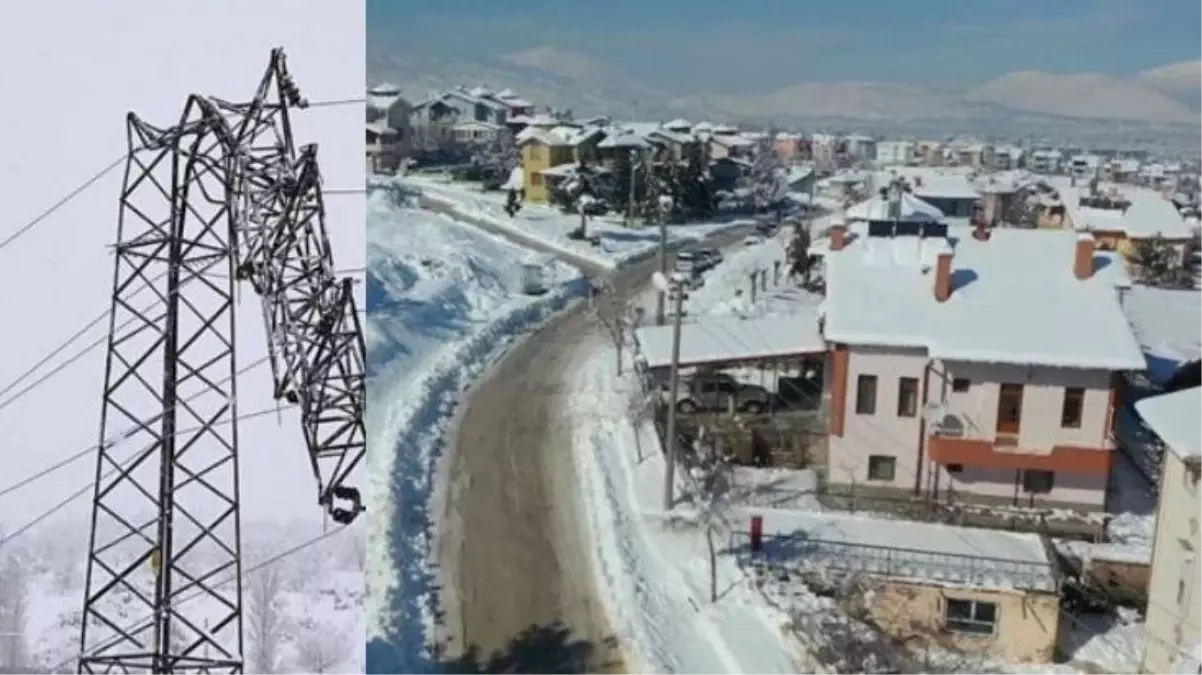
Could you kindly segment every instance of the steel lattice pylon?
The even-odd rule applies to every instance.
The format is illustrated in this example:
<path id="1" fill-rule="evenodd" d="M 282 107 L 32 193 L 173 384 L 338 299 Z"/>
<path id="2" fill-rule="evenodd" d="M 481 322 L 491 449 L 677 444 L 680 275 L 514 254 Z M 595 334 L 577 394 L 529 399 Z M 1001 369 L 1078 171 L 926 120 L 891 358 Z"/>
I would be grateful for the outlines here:
<path id="1" fill-rule="evenodd" d="M 251 103 L 231 103 L 208 97 L 190 96 L 179 124 L 163 130 L 128 116 L 129 155 L 121 198 L 96 483 L 81 633 L 80 672 L 242 672 L 242 573 L 239 496 L 234 283 L 246 279 L 261 297 L 276 396 L 299 406 L 307 449 L 317 482 L 319 502 L 336 522 L 348 523 L 363 510 L 358 490 L 343 483 L 364 455 L 364 345 L 350 279 L 336 278 L 327 235 L 315 145 L 295 148 L 287 110 L 307 106 L 287 71 L 282 51 L 277 49 Z"/>

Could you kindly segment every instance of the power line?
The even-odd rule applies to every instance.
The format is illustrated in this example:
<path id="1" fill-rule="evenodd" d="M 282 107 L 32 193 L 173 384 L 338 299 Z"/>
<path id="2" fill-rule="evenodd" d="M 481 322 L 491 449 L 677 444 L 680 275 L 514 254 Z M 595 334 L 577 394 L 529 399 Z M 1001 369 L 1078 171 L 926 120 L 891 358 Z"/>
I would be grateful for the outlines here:
<path id="1" fill-rule="evenodd" d="M 317 544 L 322 541 L 338 535 L 350 529 L 349 525 L 331 530 L 285 550 L 242 570 L 242 574 L 254 572 L 269 566 L 285 558 Z M 93 648 L 88 654 L 80 654 L 67 659 L 55 665 L 50 672 L 60 672 L 65 667 L 84 656 L 97 654 L 119 643 L 125 638 L 118 636 Z M 141 630 L 142 624 L 151 625 L 151 620 L 128 624 L 119 633 L 133 634 Z M 203 590 L 181 597 L 176 603 L 177 606 L 190 601 L 205 594 Z M 237 579 L 237 575 L 233 575 L 209 585 L 209 589 L 223 586 L 233 582 Z"/>
<path id="2" fill-rule="evenodd" d="M 45 476 L 69 465 L 95 451 L 99 450 L 102 444 L 93 444 L 57 463 L 0 490 L 0 498 L 36 481 Z M 243 374 L 268 361 L 269 357 L 265 356 L 244 366 L 235 372 L 234 377 Z M 203 390 L 199 393 L 184 399 L 177 405 L 188 403 L 211 390 Z M 145 421 L 143 425 L 151 423 L 162 416 L 163 412 Z M 233 377 L 226 377 L 218 383 L 222 383 L 227 381 Z M 132 430 L 142 429 L 142 425 L 132 427 Z"/>
<path id="3" fill-rule="evenodd" d="M 0 251 L 30 231 L 69 202 L 119 166 L 128 158 L 130 154 L 124 153 L 95 174 L 73 189 L 47 209 L 30 221 L 0 241 Z M 366 102 L 365 98 L 357 99 L 343 99 L 309 102 L 307 107 L 314 108 L 329 107 L 352 104 L 361 104 Z"/>
<path id="4" fill-rule="evenodd" d="M 0 390 L 0 395 L 6 394 L 13 389 L 94 327 L 110 316 L 110 312 L 106 310 L 95 317 L 82 328 Z M 108 338 L 107 334 L 95 340 L 42 376 L 7 399 L 0 400 L 0 412 L 7 407 L 83 357 L 89 352 L 104 344 Z M 346 275 L 365 273 L 365 267 L 335 270 L 335 274 Z M 165 270 L 150 280 L 133 294 L 140 293 L 148 288 L 152 288 L 151 284 L 166 275 Z M 135 314 L 114 329 L 118 331 L 139 320 L 139 316 Z M 139 314 L 144 315 L 162 302 L 160 300 L 143 309 Z M 182 282 L 174 292 L 178 293 L 184 286 L 197 278 L 191 277 Z M 203 276 L 217 278 L 228 278 L 228 275 L 217 273 L 207 273 Z"/>
<path id="5" fill-rule="evenodd" d="M 96 484 L 96 480 L 85 485 L 34 518 L 21 527 L 10 533 L 0 540 L 0 547 L 28 531 L 35 526 L 67 506 L 72 502 L 92 490 Z M 221 422 L 215 424 L 228 424 L 274 413 L 296 406 L 289 404 L 281 406 L 269 408 L 246 414 L 240 415 L 235 418 Z M 134 453 L 134 455 L 118 466 L 113 467 L 101 476 L 102 479 L 111 476 L 127 466 L 139 457 L 141 453 Z M 207 428 L 214 425 L 207 424 L 183 428 L 175 432 L 174 436 L 178 436 Z M 89 450 L 79 454 L 77 458 L 96 448 L 90 448 Z M 19 485 L 10 488 L 16 489 Z"/>

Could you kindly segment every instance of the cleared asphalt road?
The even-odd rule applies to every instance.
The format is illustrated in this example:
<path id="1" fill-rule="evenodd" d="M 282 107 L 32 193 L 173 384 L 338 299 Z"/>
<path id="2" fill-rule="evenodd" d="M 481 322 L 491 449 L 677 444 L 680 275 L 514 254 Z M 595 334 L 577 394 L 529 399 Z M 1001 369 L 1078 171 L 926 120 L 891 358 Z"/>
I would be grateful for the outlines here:
<path id="1" fill-rule="evenodd" d="M 569 393 L 563 382 L 577 351 L 591 343 L 599 330 L 584 302 L 562 313 L 520 342 L 466 395 L 449 444 L 449 486 L 443 498 L 438 545 L 443 633 L 439 637 L 447 667 L 457 671 L 510 672 L 626 672 L 621 646 L 613 639 L 593 582 L 589 549 L 594 545 L 577 514 L 579 496 L 571 464 L 570 437 L 558 405 Z M 612 279 L 613 292 L 628 298 L 645 286 L 657 266 L 654 259 L 617 273 Z M 711 239 L 706 246 L 725 246 L 742 238 L 742 232 Z"/>

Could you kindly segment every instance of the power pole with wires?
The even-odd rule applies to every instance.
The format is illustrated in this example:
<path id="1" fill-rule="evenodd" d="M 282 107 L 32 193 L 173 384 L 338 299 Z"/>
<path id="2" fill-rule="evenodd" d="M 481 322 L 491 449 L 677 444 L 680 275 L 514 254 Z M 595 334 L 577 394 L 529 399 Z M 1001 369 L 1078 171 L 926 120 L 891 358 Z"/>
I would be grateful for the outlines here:
<path id="1" fill-rule="evenodd" d="M 316 146 L 295 146 L 288 110 L 308 107 L 286 68 L 283 51 L 277 48 L 251 102 L 239 103 L 192 95 L 177 125 L 159 129 L 130 114 L 126 119 L 129 148 L 120 208 L 97 467 L 80 638 L 79 672 L 239 672 L 243 671 L 241 517 L 239 490 L 235 282 L 248 281 L 261 299 L 276 398 L 299 406 L 307 451 L 318 484 L 317 501 L 335 522 L 348 523 L 364 510 L 358 490 L 344 483 L 364 455 L 364 344 L 350 278 L 337 278 L 326 231 Z M 151 287 L 159 303 L 148 311 L 134 306 L 132 295 Z"/>
<path id="2" fill-rule="evenodd" d="M 676 274 L 671 277 L 664 276 L 667 286 L 673 292 L 674 310 L 669 389 L 665 444 L 666 465 L 664 491 L 664 509 L 669 512 L 674 506 L 674 485 L 677 442 L 676 437 L 677 398 L 679 391 L 679 368 L 683 306 L 685 295 L 684 285 Z"/>

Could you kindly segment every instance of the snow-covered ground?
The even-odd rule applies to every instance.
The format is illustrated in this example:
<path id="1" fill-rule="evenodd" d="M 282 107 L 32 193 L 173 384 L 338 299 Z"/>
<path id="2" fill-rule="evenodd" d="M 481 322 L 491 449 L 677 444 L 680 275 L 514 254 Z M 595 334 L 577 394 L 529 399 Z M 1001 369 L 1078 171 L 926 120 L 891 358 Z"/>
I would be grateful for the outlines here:
<path id="1" fill-rule="evenodd" d="M 190 94 L 212 95 L 239 102 L 252 96 L 274 47 L 282 46 L 300 91 L 314 103 L 362 99 L 364 4 L 268 1 L 251 4 L 229 0 L 170 6 L 151 0 L 136 0 L 115 7 L 73 2 L 67 23 L 62 4 L 40 3 L 0 20 L 0 54 L 6 63 L 31 65 L 5 70 L 6 97 L 14 101 L 88 101 L 85 115 L 75 105 L 16 106 L 0 130 L 0 141 L 12 160 L 0 164 L 0 182 L 6 186 L 5 217 L 0 229 L 0 281 L 8 291 L 0 295 L 0 311 L 21 326 L 5 332 L 0 360 L 0 451 L 0 523 L 13 538 L 0 543 L 0 558 L 18 559 L 33 547 L 61 548 L 77 568 L 51 584 L 36 564 L 27 566 L 27 616 L 20 624 L 36 663 L 72 656 L 61 649 L 79 649 L 78 627 L 51 630 L 79 613 L 83 600 L 82 579 L 96 460 L 92 447 L 98 442 L 107 322 L 102 317 L 57 355 L 50 352 L 109 310 L 118 209 L 127 139 L 125 114 L 132 110 L 149 123 L 163 128 L 178 121 Z M 251 548 L 264 548 L 273 556 L 309 539 L 323 519 L 296 409 L 276 411 L 269 369 L 256 366 L 237 379 L 239 413 L 271 412 L 240 423 L 241 504 L 245 523 L 282 523 L 246 532 L 247 563 L 252 564 Z M 318 143 L 325 185 L 335 191 L 363 185 L 362 104 L 346 103 L 297 111 L 292 118 L 297 143 Z M 350 572 L 333 565 L 334 550 L 325 548 L 331 565 L 289 595 L 289 604 L 311 605 L 307 617 L 335 624 L 344 655 L 326 671 L 362 672 L 362 624 Z M 363 266 L 362 199 L 340 191 L 324 200 L 335 266 L 351 277 Z M 247 365 L 267 355 L 259 298 L 242 286 L 237 311 L 238 365 Z M 351 605 L 327 613 L 319 608 L 335 592 Z M 353 547 L 362 527 L 339 537 L 336 549 Z M 106 166 L 114 166 L 69 200 L 55 206 Z M 302 669 L 292 654 L 283 654 L 287 670 Z M 21 236 L 8 238 L 44 213 L 48 214 Z M 138 294 L 139 309 L 153 304 L 150 292 Z M 165 201 L 147 213 L 162 218 Z M 257 540 L 263 531 L 278 531 L 270 540 Z M 131 410 L 149 418 L 156 409 Z M 302 526 L 282 525 L 301 518 Z M 138 521 L 145 513 L 125 514 Z"/>
<path id="2" fill-rule="evenodd" d="M 394 652 L 410 655 L 413 661 L 398 666 L 419 671 L 430 666 L 423 660 L 427 629 L 431 622 L 433 580 L 429 558 L 433 525 L 428 510 L 436 486 L 443 438 L 459 395 L 516 337 L 584 293 L 587 286 L 577 270 L 541 257 L 548 267 L 548 293 L 535 297 L 522 294 L 521 263 L 539 256 L 502 238 L 445 216 L 418 209 L 415 198 L 385 184 L 368 192 L 368 297 L 366 326 L 369 357 L 369 435 L 371 487 L 369 508 L 383 516 L 370 519 L 368 639 L 386 642 Z"/>
<path id="3" fill-rule="evenodd" d="M 369 452 L 372 511 L 391 516 L 371 519 L 369 540 L 388 544 L 369 547 L 368 641 L 413 660 L 394 665 L 416 670 L 432 666 L 425 658 L 426 631 L 432 623 L 433 580 L 429 559 L 433 523 L 428 507 L 441 482 L 439 462 L 445 433 L 461 394 L 516 338 L 584 294 L 588 286 L 577 269 L 553 259 L 556 249 L 603 268 L 612 268 L 650 253 L 658 243 L 657 230 L 630 230 L 604 225 L 600 249 L 565 238 L 578 219 L 550 209 L 528 206 L 513 219 L 501 211 L 504 202 L 455 184 L 435 184 L 409 177 L 397 180 L 374 180 L 368 194 L 368 274 L 366 331 L 369 355 L 369 447 L 395 450 Z M 672 243 L 695 240 L 742 223 L 736 222 L 674 226 L 668 234 Z M 539 297 L 522 294 L 522 264 L 533 261 L 544 265 L 547 292 Z M 418 192 L 441 201 L 443 214 L 419 207 Z M 522 244 L 534 238 L 552 251 L 537 253 Z M 498 232 L 489 232 L 470 221 L 486 220 Z"/>
<path id="4" fill-rule="evenodd" d="M 245 550 L 244 605 L 244 630 L 247 636 L 247 672 L 363 672 L 364 595 L 363 574 L 365 559 L 361 527 L 333 533 L 313 544 L 281 557 L 302 542 L 315 540 L 323 534 L 320 525 L 303 520 L 289 522 L 275 520 L 244 523 Z M 73 673 L 78 652 L 86 539 L 81 539 L 74 523 L 47 526 L 4 547 L 0 555 L 0 586 L 6 611 L 22 603 L 27 608 L 19 640 L 5 635 L 14 627 L 0 624 L 0 662 L 17 663 L 42 672 Z M 229 584 L 233 576 L 214 580 Z M 0 611 L 5 621 L 13 615 Z"/>
<path id="5" fill-rule="evenodd" d="M 485 192 L 474 183 L 450 182 L 445 178 L 426 174 L 412 174 L 400 180 L 421 190 L 428 198 L 441 201 L 465 216 L 485 219 L 500 229 L 512 231 L 518 236 L 529 237 L 604 267 L 613 267 L 617 262 L 653 252 L 658 247 L 659 231 L 657 227 L 638 226 L 629 228 L 622 225 L 619 217 L 609 216 L 588 219 L 588 234 L 600 236 L 599 246 L 594 247 L 590 242 L 568 239 L 568 233 L 579 227 L 580 219 L 578 215 L 564 213 L 547 205 L 525 204 L 513 218 L 504 212 L 505 192 Z M 744 219 L 731 218 L 709 223 L 670 226 L 668 232 L 669 240 L 694 239 L 751 221 Z"/>

